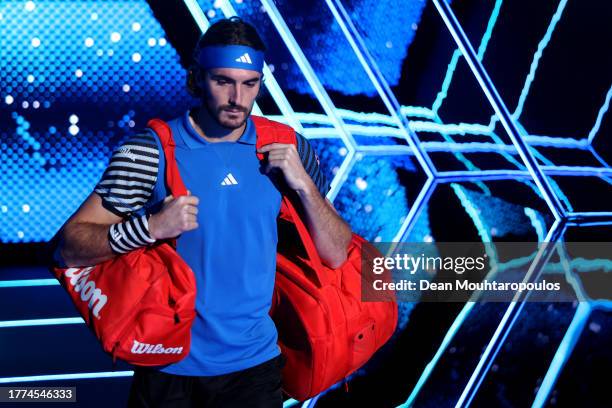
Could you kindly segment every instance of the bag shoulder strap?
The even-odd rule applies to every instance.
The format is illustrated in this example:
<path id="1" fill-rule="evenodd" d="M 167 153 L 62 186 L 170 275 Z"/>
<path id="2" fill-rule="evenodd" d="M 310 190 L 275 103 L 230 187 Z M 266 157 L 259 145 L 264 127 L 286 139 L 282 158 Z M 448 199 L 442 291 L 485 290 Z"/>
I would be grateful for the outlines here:
<path id="1" fill-rule="evenodd" d="M 287 219 L 292 222 L 295 226 L 309 258 L 313 265 L 315 270 L 317 283 L 320 287 L 328 285 L 330 280 L 323 265 L 314 243 L 307 228 L 289 198 L 283 194 L 281 206 L 281 217 Z M 271 143 L 297 144 L 297 137 L 294 129 L 287 125 L 258 116 L 250 115 L 256 127 L 256 145 L 257 149 Z M 257 153 L 258 159 L 263 160 L 263 154 Z"/>
<path id="2" fill-rule="evenodd" d="M 255 125 L 256 133 L 256 148 L 258 149 L 268 144 L 275 143 L 280 143 L 297 145 L 297 140 L 295 130 L 289 126 L 282 123 L 270 120 L 266 118 L 254 115 L 250 115 Z M 257 152 L 257 156 L 261 161 L 263 158 L 263 154 Z"/>
<path id="3" fill-rule="evenodd" d="M 155 118 L 150 120 L 146 126 L 156 133 L 160 140 L 165 158 L 166 170 L 166 182 L 173 196 L 176 197 L 184 195 L 187 195 L 187 190 L 181 178 L 175 158 L 175 149 L 176 145 L 173 138 L 170 126 L 163 120 Z"/>

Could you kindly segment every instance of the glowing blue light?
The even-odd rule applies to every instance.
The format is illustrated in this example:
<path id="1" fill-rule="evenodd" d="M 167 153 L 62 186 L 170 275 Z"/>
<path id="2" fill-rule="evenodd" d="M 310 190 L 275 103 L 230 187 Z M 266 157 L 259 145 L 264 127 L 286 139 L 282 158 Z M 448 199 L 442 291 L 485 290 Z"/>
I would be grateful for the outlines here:
<path id="1" fill-rule="evenodd" d="M 0 281 L 0 288 L 20 287 L 41 286 L 54 286 L 59 285 L 59 281 L 55 279 L 31 279 L 27 280 L 18 280 Z"/>
<path id="2" fill-rule="evenodd" d="M 530 208 L 525 208 L 524 211 L 530 220 L 533 227 L 536 232 L 538 239 L 538 243 L 544 240 L 545 231 L 546 225 L 542 218 L 538 212 Z"/>
<path id="3" fill-rule="evenodd" d="M 300 403 L 300 402 L 294 399 L 290 398 L 283 402 L 283 408 L 288 408 L 293 407 Z"/>
<path id="4" fill-rule="evenodd" d="M 433 165 L 429 159 L 420 148 L 418 139 L 414 133 L 409 131 L 409 126 L 404 117 L 397 114 L 400 109 L 399 104 L 394 95 L 391 91 L 384 77 L 379 70 L 375 61 L 370 54 L 361 36 L 353 24 L 341 2 L 334 0 L 325 0 L 328 6 L 359 61 L 373 85 L 395 122 L 394 124 L 401 130 L 405 139 L 412 148 L 417 159 L 430 179 L 433 175 L 434 169 Z"/>
<path id="5" fill-rule="evenodd" d="M 590 304 L 585 302 L 580 302 L 577 308 L 574 316 L 556 352 L 544 378 L 538 389 L 538 391 L 531 407 L 536 408 L 544 407 L 553 388 L 558 378 L 563 367 L 569 358 L 579 338 L 585 327 L 592 310 Z"/>
<path id="6" fill-rule="evenodd" d="M 600 128 L 603 117 L 608 110 L 610 105 L 610 101 L 612 97 L 612 85 L 608 91 L 606 95 L 604 103 L 601 107 L 598 113 L 596 121 L 589 133 L 588 138 L 589 143 L 591 143 L 595 137 Z"/>
<path id="7" fill-rule="evenodd" d="M 0 328 L 21 327 L 43 326 L 54 325 L 79 324 L 84 324 L 83 318 L 77 317 L 79 318 L 57 318 L 35 319 L 22 320 L 6 321 L 0 321 Z"/>
<path id="8" fill-rule="evenodd" d="M 601 212 L 594 211 L 590 212 L 571 212 L 567 214 L 568 218 L 571 220 L 575 219 L 594 218 L 612 218 L 612 212 Z"/>
<path id="9" fill-rule="evenodd" d="M 529 295 L 517 292 L 509 305 L 493 335 L 479 360 L 479 361 L 455 406 L 456 408 L 469 406 L 494 360 L 517 319 L 524 306 L 525 297 Z M 565 225 L 557 218 L 548 233 L 543 244 L 540 247 L 522 282 L 529 282 L 540 273 L 541 269 L 547 262 L 553 252 L 554 247 L 551 243 L 556 242 L 565 230 Z"/>
<path id="10" fill-rule="evenodd" d="M 354 164 L 354 159 L 355 151 L 354 147 L 356 143 L 352 135 L 345 129 L 344 124 L 338 115 L 336 109 L 331 100 L 304 54 L 292 34 L 280 13 L 273 2 L 268 0 L 262 0 L 262 4 L 288 49 L 298 65 L 315 94 L 319 102 L 328 116 L 332 119 L 334 126 L 338 131 L 349 152 L 340 167 L 331 183 L 331 187 L 327 196 L 332 202 L 340 190 L 342 184 L 347 178 L 348 173 Z"/>
<path id="11" fill-rule="evenodd" d="M 438 93 L 436 98 L 432 106 L 432 110 L 436 115 L 446 97 L 447 97 L 449 88 L 458 62 L 461 55 L 460 49 L 455 49 L 452 56 L 445 75 L 441 89 Z M 494 8 L 489 18 L 486 31 L 484 33 L 479 46 L 477 57 L 481 62 L 485 53 L 498 17 L 503 1 L 501 0 L 496 0 Z"/>
<path id="12" fill-rule="evenodd" d="M 405 403 L 401 404 L 396 408 L 408 408 L 412 407 L 417 397 L 439 361 L 453 339 L 454 337 L 468 317 L 476 303 L 470 301 L 466 303 L 453 322 L 446 333 L 438 349 L 430 361 L 426 366 Z"/>
<path id="13" fill-rule="evenodd" d="M 439 91 L 431 109 L 436 115 L 440 108 L 445 98 L 447 97 L 449 88 L 459 59 L 461 56 L 461 52 L 459 49 L 455 49 L 451 58 L 451 60 L 447 68 L 447 70 L 442 86 L 441 90 Z"/>
<path id="14" fill-rule="evenodd" d="M 1 96 L 8 117 L 13 117 L 0 130 L 0 141 L 15 140 L 2 147 L 3 158 L 0 162 L 0 172 L 6 176 L 6 182 L 0 184 L 0 194 L 7 208 L 8 222 L 0 222 L 0 241 L 5 242 L 43 242 L 49 240 L 90 191 L 102 172 L 113 148 L 126 134 L 124 129 L 143 127 L 145 118 L 164 112 L 168 117 L 177 116 L 193 102 L 184 88 L 184 72 L 179 63 L 175 50 L 169 47 L 141 48 L 148 38 L 163 38 L 164 32 L 145 2 L 56 2 L 37 0 L 35 12 L 28 12 L 23 2 L 2 2 L 2 28 L 11 38 L 24 40 L 6 42 L 0 64 L 2 72 L 22 74 L 0 76 L 0 89 L 5 90 Z M 128 109 L 137 109 L 138 115 L 124 122 L 124 128 L 92 119 L 91 112 L 101 106 L 114 124 Z M 138 64 L 132 63 L 131 56 L 136 50 L 143 57 Z M 46 112 L 33 118 L 36 109 L 43 111 L 50 108 L 56 109 L 59 114 Z M 120 41 L 113 43 L 109 39 L 113 31 L 121 35 Z M 136 20 L 142 26 L 137 32 L 130 29 Z M 30 212 L 22 212 L 24 202 L 30 206 Z M 72 114 L 79 118 L 78 123 L 67 118 Z M 129 94 L 124 91 L 123 84 L 130 84 Z M 44 34 L 38 34 L 39 27 L 45 27 Z M 67 114 L 61 113 L 64 108 L 70 109 Z"/>
<path id="15" fill-rule="evenodd" d="M 33 382 L 48 381 L 73 380 L 84 379 L 114 378 L 121 377 L 129 377 L 133 376 L 133 371 L 113 371 L 111 372 L 101 372 L 79 373 L 45 375 L 43 375 L 0 378 L 0 383 L 6 384 L 11 383 Z"/>
<path id="16" fill-rule="evenodd" d="M 561 0 L 558 5 L 557 9 L 552 18 L 545 34 L 539 44 L 535 53 L 530 67 L 530 71 L 527 77 L 517 104 L 517 106 L 512 116 L 516 119 L 518 119 L 522 113 L 522 111 L 532 83 L 535 78 L 536 71 L 544 50 L 549 43 L 556 26 L 562 15 L 564 9 L 567 3 L 567 0 Z"/>
<path id="17" fill-rule="evenodd" d="M 564 210 L 558 199 L 552 190 L 546 177 L 542 172 L 526 144 L 522 138 L 514 122 L 501 98 L 483 66 L 478 60 L 472 47 L 465 33 L 459 24 L 450 7 L 445 1 L 434 0 L 434 4 L 469 65 L 479 84 L 503 125 L 529 171 L 533 176 L 534 180 L 541 192 L 543 198 L 556 219 L 560 219 L 564 213 Z"/>
<path id="18" fill-rule="evenodd" d="M 289 125 L 293 127 L 297 132 L 303 135 L 304 133 L 304 129 L 298 118 L 281 88 L 267 63 L 264 63 L 263 74 L 266 79 L 264 84 L 275 102 L 281 111 L 283 117 L 285 117 Z M 217 1 L 215 7 L 220 8 L 227 19 L 238 14 L 229 1 Z M 200 30 L 204 31 L 205 27 L 200 26 Z M 196 20 L 200 21 L 201 19 Z"/>
<path id="19" fill-rule="evenodd" d="M 426 152 L 451 152 L 472 171 L 442 172 L 436 174 L 432 165 L 431 172 L 412 206 L 393 211 L 393 219 L 381 217 L 375 221 L 377 225 L 366 230 L 381 240 L 392 235 L 391 230 L 381 230 L 380 225 L 393 225 L 393 235 L 397 225 L 402 224 L 393 241 L 405 240 L 417 221 L 426 224 L 420 232 L 423 237 L 430 233 L 426 210 L 427 202 L 438 184 L 461 181 L 505 180 L 516 179 L 527 181 L 532 179 L 533 173 L 511 155 L 518 154 L 516 144 L 506 145 L 494 132 L 497 116 L 493 116 L 489 124 L 443 123 L 436 113 L 445 98 L 461 53 L 455 49 L 440 91 L 432 108 L 413 106 L 397 106 L 396 101 L 386 100 L 390 113 L 357 112 L 337 108 L 328 97 L 324 88 L 330 89 L 325 76 L 315 74 L 305 56 L 311 54 L 292 41 L 285 22 L 278 19 L 280 14 L 268 13 L 272 19 L 278 18 L 274 26 L 280 32 L 303 72 L 319 101 L 324 108 L 325 114 L 294 112 L 287 100 L 270 67 L 265 67 L 266 85 L 282 116 L 273 118 L 289 124 L 309 138 L 318 139 L 322 146 L 331 148 L 342 163 L 333 184 L 332 199 L 342 186 L 360 191 L 365 195 L 356 201 L 368 203 L 381 183 L 387 183 L 389 192 L 399 190 L 399 182 L 392 177 L 396 167 L 388 165 L 378 167 L 358 161 L 358 154 L 414 157 Z M 167 45 L 162 31 L 146 7 L 145 11 L 130 5 L 124 14 L 130 17 L 121 21 L 122 26 L 109 24 L 105 19 L 109 10 L 101 6 L 100 16 L 85 8 L 73 14 L 86 17 L 75 22 L 75 26 L 84 27 L 92 21 L 104 21 L 109 26 L 102 36 L 94 35 L 95 31 L 80 33 L 76 41 L 66 41 L 65 54 L 70 57 L 66 69 L 51 58 L 56 54 L 47 52 L 54 40 L 53 36 L 42 38 L 26 36 L 26 50 L 12 50 L 28 59 L 36 52 L 45 52 L 45 58 L 50 59 L 48 72 L 50 76 L 38 89 L 42 95 L 25 95 L 7 89 L 4 99 L 7 109 L 50 107 L 51 103 L 59 105 L 63 100 L 56 101 L 56 97 L 70 99 L 69 95 L 79 94 L 82 99 L 88 90 L 94 95 L 108 98 L 118 104 L 126 102 L 120 97 L 131 98 L 129 102 L 149 99 L 143 89 L 157 88 L 161 94 L 160 100 L 170 100 L 183 108 L 189 99 L 169 89 L 181 89 L 185 78 L 175 73 L 182 71 L 176 61 L 176 53 L 170 46 L 163 55 L 157 46 Z M 100 140 L 97 133 L 87 131 L 88 124 L 70 120 L 76 133 L 66 126 L 65 116 L 57 123 L 43 125 L 60 142 L 50 148 L 40 148 L 48 139 L 41 138 L 41 134 L 29 130 L 29 114 L 13 113 L 18 144 L 13 148 L 16 159 L 10 158 L 0 165 L 4 173 L 11 174 L 12 168 L 40 171 L 43 188 L 25 178 L 26 172 L 10 184 L 25 185 L 26 190 L 39 192 L 40 196 L 26 202 L 22 197 L 0 207 L 3 215 L 20 217 L 27 213 L 31 221 L 18 219 L 11 230 L 5 222 L 0 227 L 0 238 L 43 241 L 49 238 L 71 210 L 75 208 L 83 197 L 77 193 L 53 206 L 49 197 L 56 197 L 57 193 L 52 186 L 59 186 L 63 189 L 79 189 L 85 191 L 87 186 L 91 187 L 104 167 L 104 160 L 109 154 L 107 146 L 118 133 L 107 131 Z M 578 139 L 540 135 L 529 135 L 518 121 L 514 124 L 518 130 L 517 136 L 532 146 L 589 150 L 602 166 L 557 166 L 537 151 L 532 151 L 533 156 L 546 165 L 540 167 L 545 175 L 580 176 L 597 176 L 609 182 L 612 171 L 589 144 L 598 132 L 604 116 L 609 109 L 612 88 L 610 87 L 588 138 Z M 342 16 L 343 8 L 339 1 L 326 0 L 342 32 L 334 35 L 348 40 L 372 82 L 359 87 L 354 84 L 346 85 L 350 92 L 377 94 L 386 99 L 386 82 L 392 83 L 397 77 L 388 75 L 389 65 L 377 55 L 370 57 L 367 51 L 377 52 L 385 47 L 371 47 L 371 38 L 362 39 L 352 25 L 351 19 Z M 460 153 L 493 152 L 499 153 L 516 166 L 517 170 L 491 170 L 481 171 Z M 476 227 L 491 236 L 486 219 L 478 213 L 479 201 L 467 190 L 453 183 L 452 187 Z M 469 303 L 450 328 L 435 356 L 427 366 L 411 396 L 415 395 L 427 379 L 446 347 L 474 305 Z M 612 217 L 611 212 L 568 212 L 567 217 L 571 225 L 610 225 L 611 221 L 602 218 Z M 546 35 L 539 46 L 522 92 L 523 101 L 516 107 L 519 114 L 534 78 L 539 61 L 557 21 L 553 18 Z M 80 318 L 17 320 L 0 322 L 0 327 L 22 327 L 55 324 L 82 324 Z M 482 60 L 498 17 L 502 0 L 497 0 L 476 55 L 476 60 Z M 55 279 L 0 281 L 0 288 L 59 285 Z M 68 156 L 81 157 L 87 149 L 94 153 L 93 170 L 80 172 L 66 171 L 77 166 Z M 524 216 L 528 218 L 539 239 L 544 239 L 546 226 L 542 215 L 529 208 L 524 208 Z M 194 0 L 184 0 L 202 31 L 210 24 L 201 9 Z M 407 132 L 437 132 L 445 138 L 444 142 L 421 142 Z M 461 143 L 460 137 L 453 139 L 455 135 L 481 135 L 490 137 L 492 142 L 473 142 Z M 123 111 L 114 113 L 113 122 L 135 127 L 134 115 L 125 117 Z M 222 13 L 226 16 L 237 14 L 229 1 L 218 1 L 217 17 Z M 552 179 L 551 192 L 571 210 L 570 202 Z M 380 169 L 381 178 L 366 184 L 368 170 L 373 168 Z M 381 138 L 407 139 L 408 145 L 382 144 Z M 26 80 L 38 87 L 43 80 L 39 73 L 33 72 Z M 95 63 L 84 63 L 71 57 L 88 52 Z M 147 84 L 144 79 L 149 71 L 152 78 L 163 79 L 163 87 L 154 82 Z M 356 144 L 353 135 L 359 135 L 361 143 L 365 138 L 378 139 L 371 144 Z M 413 170 L 421 166 L 428 175 L 431 168 L 424 158 Z M 90 145 L 83 149 L 65 145 L 71 141 Z M 399 192 L 393 196 L 393 205 L 406 199 Z M 365 230 L 364 224 L 356 216 L 349 220 Z M 169 106 L 161 104 L 152 110 L 170 112 Z M 101 65 L 111 70 L 103 76 L 96 73 Z M 392 46 L 394 50 L 407 48 L 394 39 Z M 131 37 L 142 31 L 140 43 L 132 42 Z M 100 147 L 88 142 L 89 138 L 101 141 Z M 62 167 L 54 166 L 61 156 L 65 162 Z M 28 60 L 24 65 L 35 66 L 41 62 Z M 596 307 L 611 308 L 612 304 L 603 302 Z M 12 197 L 11 191 L 2 190 L 2 196 Z M 370 203 L 357 210 L 368 212 Z M 147 46 L 136 50 L 135 46 L 146 42 Z M 348 177 L 358 170 L 361 177 Z M 2 17 L 7 21 L 18 21 L 18 15 L 11 19 Z M 108 37 L 116 31 L 115 43 Z M 61 85 L 64 92 L 58 92 L 54 87 Z M 117 63 L 117 58 L 123 58 L 127 63 Z M 302 124 L 318 125 L 303 129 Z M 52 166 L 49 170 L 42 170 L 43 165 Z M 402 64 L 395 64 L 392 70 L 397 70 Z M 170 67 L 165 73 L 158 67 Z M 532 183 L 524 183 L 540 192 Z M 298 402 L 290 400 L 285 403 L 294 405 Z M 358 17 L 352 16 L 356 24 L 360 22 Z M 406 121 L 410 117 L 424 120 Z M 32 16 L 43 11 L 41 6 Z M 404 57 L 393 51 L 397 54 L 400 62 Z M 318 81 L 312 86 L 312 77 Z M 98 81 L 100 89 L 93 88 Z M 561 2 L 556 14 L 560 14 Z M 338 67 L 330 64 L 330 70 Z M 497 339 L 503 343 L 503 335 Z M 359 12 L 365 10 L 368 2 Z M 108 49 L 112 42 L 114 49 Z M 62 153 L 59 147 L 66 147 Z M 39 47 L 35 51 L 29 47 Z M 412 165 L 412 160 L 404 168 Z M 257 107 L 254 113 L 260 113 Z"/>
<path id="20" fill-rule="evenodd" d="M 462 205 L 472 220 L 478 232 L 478 234 L 481 238 L 483 242 L 491 242 L 493 241 L 488 229 L 482 221 L 479 213 L 479 209 L 475 207 L 466 194 L 465 189 L 458 184 L 452 183 L 451 187 L 459 199 Z"/>
<path id="21" fill-rule="evenodd" d="M 411 106 L 406 106 L 402 105 L 400 111 L 403 116 L 410 117 L 412 116 L 432 119 L 435 117 L 435 113 L 431 109 L 423 107 Z"/>

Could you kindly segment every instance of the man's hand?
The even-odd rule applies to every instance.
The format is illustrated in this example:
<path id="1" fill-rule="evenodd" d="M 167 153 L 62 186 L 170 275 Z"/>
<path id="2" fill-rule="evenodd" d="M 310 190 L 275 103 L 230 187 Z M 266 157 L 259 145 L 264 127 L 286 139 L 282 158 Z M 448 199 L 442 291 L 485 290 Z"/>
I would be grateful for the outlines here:
<path id="1" fill-rule="evenodd" d="M 272 143 L 258 149 L 258 153 L 267 153 L 268 160 L 267 173 L 276 169 L 281 169 L 288 187 L 296 191 L 304 210 L 304 220 L 319 254 L 322 260 L 330 267 L 337 268 L 345 262 L 347 257 L 347 249 L 351 239 L 351 228 L 337 213 L 330 202 L 325 200 L 304 168 L 295 145 L 291 144 Z"/>
<path id="2" fill-rule="evenodd" d="M 268 153 L 267 158 L 268 164 L 266 170 L 268 173 L 276 169 L 281 169 L 288 187 L 298 192 L 306 190 L 313 186 L 312 180 L 304 168 L 302 162 L 294 144 L 290 144 L 272 143 L 264 146 L 256 151 L 260 153 Z"/>
<path id="3" fill-rule="evenodd" d="M 152 237 L 158 240 L 176 237 L 184 232 L 198 228 L 197 217 L 199 199 L 194 196 L 188 195 L 176 198 L 169 196 L 164 200 L 164 204 L 161 210 L 157 213 L 151 216 L 148 221 L 149 231 Z"/>

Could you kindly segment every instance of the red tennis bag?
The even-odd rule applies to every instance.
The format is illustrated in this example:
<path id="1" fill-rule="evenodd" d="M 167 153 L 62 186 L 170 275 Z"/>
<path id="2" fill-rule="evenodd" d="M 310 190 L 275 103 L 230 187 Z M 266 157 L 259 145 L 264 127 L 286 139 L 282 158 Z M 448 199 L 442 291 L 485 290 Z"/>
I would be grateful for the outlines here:
<path id="1" fill-rule="evenodd" d="M 104 351 L 131 364 L 141 366 L 159 366 L 177 362 L 188 355 L 190 347 L 190 329 L 195 316 L 196 282 L 192 271 L 175 250 L 175 242 L 161 242 L 150 247 L 140 248 L 94 266 L 74 268 L 52 268 L 52 272 L 67 291 L 80 314 L 101 343 Z M 166 159 L 166 180 L 172 194 L 176 197 L 187 193 L 179 175 L 174 156 L 174 145 L 169 127 L 161 120 L 152 120 L 148 124 L 160 137 Z"/>
<path id="2" fill-rule="evenodd" d="M 315 396 L 348 376 L 367 362 L 372 356 L 392 335 L 396 328 L 398 313 L 394 293 L 389 291 L 383 293 L 387 301 L 375 302 L 362 302 L 361 292 L 362 278 L 362 257 L 371 259 L 381 255 L 377 249 L 356 234 L 352 234 L 346 262 L 338 268 L 332 269 L 323 265 L 308 231 L 290 200 L 284 195 L 279 223 L 279 246 L 277 256 L 277 270 L 272 308 L 270 313 L 277 327 L 279 338 L 278 343 L 287 361 L 283 371 L 283 390 L 293 398 L 302 401 Z M 295 131 L 291 127 L 259 117 L 251 116 L 257 128 L 257 147 L 272 143 L 296 143 Z M 380 274 L 380 280 L 391 281 L 390 274 Z"/>

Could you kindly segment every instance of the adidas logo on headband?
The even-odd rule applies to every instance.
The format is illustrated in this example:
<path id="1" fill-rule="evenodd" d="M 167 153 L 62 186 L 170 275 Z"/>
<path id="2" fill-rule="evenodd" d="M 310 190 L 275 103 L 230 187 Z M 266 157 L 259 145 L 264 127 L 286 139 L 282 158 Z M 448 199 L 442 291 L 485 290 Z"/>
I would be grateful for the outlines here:
<path id="1" fill-rule="evenodd" d="M 243 55 L 238 58 L 235 59 L 236 62 L 241 62 L 245 63 L 252 64 L 251 58 L 250 57 L 248 53 L 244 53 Z"/>
<path id="2" fill-rule="evenodd" d="M 252 70 L 263 74 L 264 60 L 264 52 L 255 49 L 251 47 L 239 45 L 225 45 L 221 46 L 205 46 L 197 50 L 193 60 L 203 69 L 222 68 L 232 68 Z"/>

